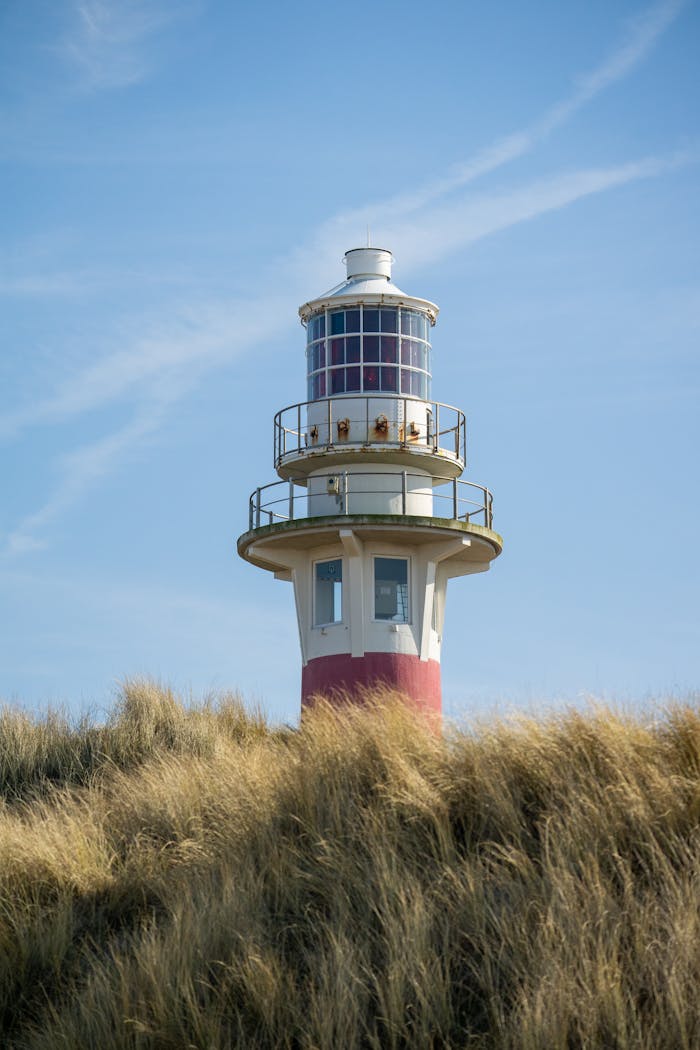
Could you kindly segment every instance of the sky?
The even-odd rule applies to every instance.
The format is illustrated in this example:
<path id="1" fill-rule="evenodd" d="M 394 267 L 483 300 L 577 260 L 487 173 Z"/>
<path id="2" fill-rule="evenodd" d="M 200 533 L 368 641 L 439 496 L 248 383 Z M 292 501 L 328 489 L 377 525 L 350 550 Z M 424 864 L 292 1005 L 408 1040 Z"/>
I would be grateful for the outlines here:
<path id="1" fill-rule="evenodd" d="M 494 525 L 506 545 L 489 572 L 450 583 L 442 654 L 444 713 L 454 719 L 600 700 L 630 707 L 698 695 L 699 613 L 700 281 L 700 9 L 697 1 L 536 3 L 390 0 L 245 4 L 211 0 L 6 0 L 0 7 L 0 480 L 0 701 L 38 712 L 54 707 L 105 714 L 126 679 L 145 674 L 193 699 L 233 689 L 276 721 L 297 722 L 301 663 L 291 587 L 237 558 L 235 540 L 246 529 L 249 492 L 273 480 L 272 419 L 278 408 L 305 399 L 305 338 L 297 307 L 344 279 L 343 252 L 371 241 L 394 252 L 394 280 L 405 292 L 440 304 L 433 336 L 433 397 L 464 409 L 468 428 L 468 479 L 494 492 Z"/>

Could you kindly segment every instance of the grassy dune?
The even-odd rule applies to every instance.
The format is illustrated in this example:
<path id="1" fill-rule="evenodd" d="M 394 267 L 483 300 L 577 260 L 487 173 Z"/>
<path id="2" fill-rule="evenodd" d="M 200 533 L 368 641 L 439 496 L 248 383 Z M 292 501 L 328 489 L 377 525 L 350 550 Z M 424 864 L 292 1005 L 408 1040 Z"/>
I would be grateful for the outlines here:
<path id="1" fill-rule="evenodd" d="M 0 718 L 0 1046 L 11 1048 L 295 1048 L 614 1048 L 697 1050 L 700 1044 L 700 714 L 692 706 L 668 709 L 651 725 L 602 711 L 484 727 L 437 739 L 387 698 L 373 710 L 335 715 L 320 709 L 299 732 L 271 729 L 230 697 L 187 710 L 168 692 L 144 682 L 128 684 L 108 725 L 70 724 L 55 715 L 39 722 L 7 710 Z"/>

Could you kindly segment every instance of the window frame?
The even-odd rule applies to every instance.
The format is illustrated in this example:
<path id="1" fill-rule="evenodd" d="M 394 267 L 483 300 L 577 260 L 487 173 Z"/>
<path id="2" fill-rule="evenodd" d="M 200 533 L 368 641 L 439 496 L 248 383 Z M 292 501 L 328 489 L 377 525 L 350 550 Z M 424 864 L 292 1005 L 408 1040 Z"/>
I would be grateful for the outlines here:
<path id="1" fill-rule="evenodd" d="M 372 622 L 377 623 L 392 624 L 398 626 L 402 624 L 409 626 L 412 622 L 412 602 L 411 595 L 412 573 L 412 557 L 378 553 L 372 555 L 372 586 L 371 590 L 372 610 Z M 400 561 L 406 563 L 406 619 L 398 620 L 387 617 L 378 617 L 376 611 L 376 589 L 377 585 L 376 566 L 377 558 L 389 561 Z"/>
<path id="2" fill-rule="evenodd" d="M 345 623 L 345 589 L 343 585 L 344 565 L 344 560 L 342 556 L 340 557 L 330 557 L 315 559 L 312 563 L 313 567 L 312 574 L 312 597 L 311 622 L 312 628 L 325 628 Z M 317 621 L 318 598 L 317 595 L 317 582 L 322 582 L 317 580 L 316 574 L 317 566 L 330 563 L 332 562 L 339 562 L 341 566 L 341 573 L 339 582 L 341 587 L 340 596 L 340 619 L 334 620 Z"/>

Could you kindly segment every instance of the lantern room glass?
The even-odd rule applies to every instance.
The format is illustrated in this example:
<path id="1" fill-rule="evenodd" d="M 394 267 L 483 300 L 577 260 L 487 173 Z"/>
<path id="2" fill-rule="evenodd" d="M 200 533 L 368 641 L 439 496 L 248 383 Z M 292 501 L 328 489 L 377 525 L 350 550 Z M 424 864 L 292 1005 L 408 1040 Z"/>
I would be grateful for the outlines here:
<path id="1" fill-rule="evenodd" d="M 307 323 L 307 363 L 308 401 L 352 393 L 384 393 L 390 396 L 407 396 L 427 400 L 431 397 L 431 346 L 428 339 L 430 322 L 426 314 L 414 309 L 368 305 L 356 305 L 348 308 L 340 307 L 318 312 Z"/>

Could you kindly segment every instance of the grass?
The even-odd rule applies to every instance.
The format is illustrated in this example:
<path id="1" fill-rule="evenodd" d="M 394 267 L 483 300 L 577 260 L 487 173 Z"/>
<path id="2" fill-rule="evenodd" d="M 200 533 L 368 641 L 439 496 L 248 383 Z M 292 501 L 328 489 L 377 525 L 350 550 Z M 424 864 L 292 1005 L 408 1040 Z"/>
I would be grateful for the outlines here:
<path id="1" fill-rule="evenodd" d="M 445 1048 L 698 1050 L 700 1038 L 700 714 L 692 705 L 668 708 L 651 724 L 603 710 L 492 724 L 438 738 L 389 697 L 339 714 L 320 707 L 299 731 L 272 729 L 230 696 L 189 708 L 153 683 L 131 682 L 107 725 L 74 724 L 54 714 L 37 721 L 7 709 L 0 717 L 0 1028 L 7 1050 L 150 1048 Z"/>

